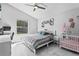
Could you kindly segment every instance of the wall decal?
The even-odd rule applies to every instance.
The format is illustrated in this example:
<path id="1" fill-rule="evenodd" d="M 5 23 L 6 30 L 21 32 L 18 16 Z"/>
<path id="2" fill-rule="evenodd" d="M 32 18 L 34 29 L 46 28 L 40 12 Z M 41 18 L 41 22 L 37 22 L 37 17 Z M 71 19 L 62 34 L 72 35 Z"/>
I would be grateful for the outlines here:
<path id="1" fill-rule="evenodd" d="M 49 24 L 50 26 L 54 25 L 54 18 L 50 18 L 52 19 L 44 21 L 42 23 L 42 27 L 46 26 L 45 25 L 45 24 Z"/>
<path id="2" fill-rule="evenodd" d="M 63 32 L 69 34 L 69 35 L 73 33 L 73 29 L 75 28 L 75 22 L 73 18 L 69 18 L 68 23 L 64 23 L 63 30 Z"/>

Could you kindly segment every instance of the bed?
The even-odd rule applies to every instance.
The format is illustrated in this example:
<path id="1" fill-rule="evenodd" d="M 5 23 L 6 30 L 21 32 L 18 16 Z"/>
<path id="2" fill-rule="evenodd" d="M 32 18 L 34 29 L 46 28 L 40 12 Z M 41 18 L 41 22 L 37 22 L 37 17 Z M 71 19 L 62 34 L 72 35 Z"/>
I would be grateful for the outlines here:
<path id="1" fill-rule="evenodd" d="M 24 43 L 25 41 L 24 45 L 27 46 L 30 50 L 34 52 L 35 55 L 36 53 L 36 49 L 37 49 L 44 46 L 45 45 L 49 46 L 48 45 L 48 44 L 54 41 L 53 38 L 53 34 L 48 33 L 44 32 L 38 32 L 40 33 L 33 34 L 29 36 L 26 36 L 24 39 Z"/>

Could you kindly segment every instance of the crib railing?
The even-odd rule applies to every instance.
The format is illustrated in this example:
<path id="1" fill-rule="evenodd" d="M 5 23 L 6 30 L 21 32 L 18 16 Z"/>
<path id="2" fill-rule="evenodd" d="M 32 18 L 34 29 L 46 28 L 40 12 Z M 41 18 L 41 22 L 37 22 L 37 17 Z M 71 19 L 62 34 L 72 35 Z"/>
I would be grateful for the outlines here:
<path id="1" fill-rule="evenodd" d="M 63 35 L 62 39 L 60 39 L 60 47 L 61 47 L 74 51 L 79 52 L 79 36 L 69 35 Z"/>

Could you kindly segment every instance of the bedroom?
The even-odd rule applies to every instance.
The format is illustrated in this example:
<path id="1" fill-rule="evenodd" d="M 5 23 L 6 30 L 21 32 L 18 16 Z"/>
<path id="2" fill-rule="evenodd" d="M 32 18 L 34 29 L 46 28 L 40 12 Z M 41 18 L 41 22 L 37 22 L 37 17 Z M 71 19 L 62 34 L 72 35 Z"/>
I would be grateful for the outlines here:
<path id="1" fill-rule="evenodd" d="M 74 22 L 76 23 L 75 26 L 76 27 L 72 34 L 72 35 L 77 36 L 79 34 L 78 31 L 78 24 L 79 26 L 78 22 L 79 12 L 78 14 L 79 10 L 78 12 L 79 8 L 79 4 L 78 3 L 74 4 L 70 3 L 70 4 L 59 3 L 61 4 L 57 3 L 53 4 L 55 3 L 41 3 L 35 4 L 37 5 L 34 7 L 28 6 L 29 5 L 33 5 L 33 3 L 28 3 L 30 4 L 24 3 L 26 4 L 22 3 L 2 3 L 1 6 L 1 22 L 9 24 L 9 25 L 11 28 L 11 30 L 7 32 L 13 33 L 14 33 L 13 35 L 13 39 L 11 41 L 11 50 L 10 55 L 15 56 L 25 56 L 32 55 L 39 56 L 44 55 L 42 56 L 46 55 L 55 56 L 53 55 L 60 56 L 64 55 L 66 56 L 68 55 L 73 56 L 73 55 L 77 56 L 78 54 L 73 52 L 72 53 L 72 49 L 70 49 L 71 51 L 68 51 L 65 49 L 60 48 L 59 46 L 60 42 L 59 44 L 59 38 L 60 40 L 62 36 L 61 34 L 63 33 L 63 29 L 62 28 L 64 23 L 67 22 L 68 22 L 69 18 L 74 18 L 75 20 Z M 33 50 L 33 52 L 28 48 L 25 46 L 28 44 L 23 44 L 27 42 L 26 39 L 27 37 L 29 42 L 30 40 L 33 44 L 34 42 L 34 41 L 36 42 L 35 46 L 34 46 L 32 50 Z M 36 41 L 38 39 L 42 39 L 43 38 L 47 39 L 44 41 L 41 42 L 43 43 L 38 43 L 41 41 L 39 40 L 37 43 Z M 46 9 L 44 10 L 37 7 L 38 5 L 45 7 Z M 35 48 L 36 50 L 40 44 L 40 46 L 46 45 L 46 46 L 39 48 L 36 52 Z M 50 40 L 53 38 L 55 40 Z M 47 33 L 46 34 L 46 35 L 43 34 Z M 32 40 L 34 38 L 35 40 Z M 39 34 L 41 33 L 42 35 Z M 4 34 L 3 37 L 5 36 Z M 6 32 L 8 31 L 4 31 Z M 34 9 L 35 8 L 37 9 Z M 22 24 L 19 24 L 20 23 Z M 78 50 L 79 52 L 79 49 Z"/>

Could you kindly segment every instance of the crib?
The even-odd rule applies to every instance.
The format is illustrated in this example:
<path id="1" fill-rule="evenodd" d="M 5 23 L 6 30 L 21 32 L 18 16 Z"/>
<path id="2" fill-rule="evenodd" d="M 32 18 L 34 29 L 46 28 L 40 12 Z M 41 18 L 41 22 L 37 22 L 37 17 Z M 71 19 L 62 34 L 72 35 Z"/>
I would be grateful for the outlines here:
<path id="1" fill-rule="evenodd" d="M 63 48 L 70 49 L 68 50 L 74 51 L 79 53 L 79 36 L 71 35 L 63 35 L 61 39 L 60 38 L 59 46 Z"/>

